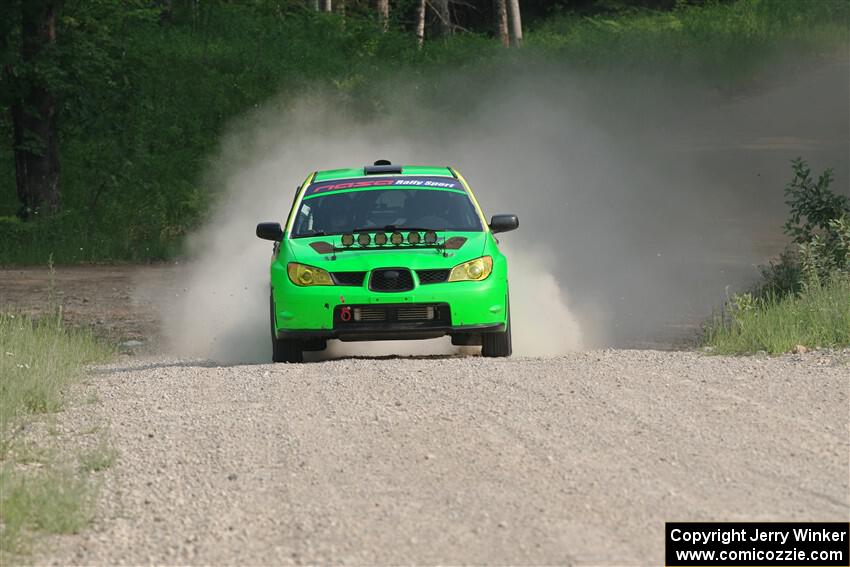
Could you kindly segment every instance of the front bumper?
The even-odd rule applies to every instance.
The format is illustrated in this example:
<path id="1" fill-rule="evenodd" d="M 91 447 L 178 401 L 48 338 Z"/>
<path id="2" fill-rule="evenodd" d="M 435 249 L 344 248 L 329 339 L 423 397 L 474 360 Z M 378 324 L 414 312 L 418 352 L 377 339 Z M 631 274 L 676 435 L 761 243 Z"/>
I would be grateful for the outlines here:
<path id="1" fill-rule="evenodd" d="M 437 338 L 447 335 L 472 335 L 486 333 L 504 332 L 506 326 L 502 323 L 493 324 L 458 326 L 439 326 L 415 327 L 409 324 L 375 325 L 353 329 L 312 330 L 308 329 L 282 329 L 277 332 L 277 339 L 296 339 L 300 340 L 317 339 L 338 339 L 344 341 L 412 340 Z"/>
<path id="2" fill-rule="evenodd" d="M 299 287 L 282 278 L 274 283 L 273 295 L 275 304 L 276 332 L 278 338 L 335 338 L 343 340 L 384 340 L 433 338 L 448 335 L 475 334 L 504 331 L 506 327 L 507 281 L 492 276 L 484 281 L 466 281 L 419 285 L 412 290 L 404 292 L 374 292 L 363 286 L 327 286 Z M 391 311 L 397 308 L 436 306 L 435 317 L 428 320 L 404 320 L 391 315 L 380 321 L 342 321 L 340 315 L 343 308 L 353 309 L 360 306 Z"/>

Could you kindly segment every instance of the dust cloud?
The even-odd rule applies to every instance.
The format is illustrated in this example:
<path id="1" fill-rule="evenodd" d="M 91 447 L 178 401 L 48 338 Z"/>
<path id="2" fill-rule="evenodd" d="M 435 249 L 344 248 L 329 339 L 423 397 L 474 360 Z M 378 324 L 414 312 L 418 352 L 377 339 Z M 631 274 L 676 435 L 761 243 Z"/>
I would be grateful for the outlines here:
<path id="1" fill-rule="evenodd" d="M 268 272 L 271 244 L 253 236 L 257 221 L 283 221 L 298 185 L 310 171 L 370 163 L 382 157 L 397 163 L 455 165 L 470 182 L 487 215 L 512 212 L 520 216 L 520 230 L 499 236 L 509 257 L 515 355 L 550 355 L 595 346 L 670 346 L 693 337 L 700 323 L 731 289 L 742 289 L 758 276 L 755 266 L 782 249 L 783 187 L 788 177 L 790 159 L 800 154 L 816 169 L 834 166 L 839 191 L 848 192 L 848 65 L 822 65 L 789 73 L 781 65 L 758 86 L 733 92 L 692 87 L 662 75 L 647 77 L 610 72 L 593 76 L 557 68 L 508 69 L 485 77 L 445 73 L 426 89 L 404 86 L 388 78 L 367 112 L 355 112 L 350 101 L 313 92 L 296 101 L 275 100 L 235 124 L 223 140 L 205 182 L 219 202 L 207 225 L 191 238 L 181 294 L 162 300 L 164 334 L 175 354 L 231 362 L 269 361 Z M 416 342 L 335 344 L 328 356 L 456 353 L 447 340 Z"/>

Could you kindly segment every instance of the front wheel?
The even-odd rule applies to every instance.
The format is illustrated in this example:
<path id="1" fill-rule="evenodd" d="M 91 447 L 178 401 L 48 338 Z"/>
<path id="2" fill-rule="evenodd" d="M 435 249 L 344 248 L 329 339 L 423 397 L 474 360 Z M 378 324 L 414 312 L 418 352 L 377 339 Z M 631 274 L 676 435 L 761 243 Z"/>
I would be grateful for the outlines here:
<path id="1" fill-rule="evenodd" d="M 275 320 L 274 299 L 272 294 L 270 297 L 270 320 L 273 362 L 278 363 L 299 363 L 303 361 L 303 346 L 300 341 L 291 339 L 277 339 Z"/>
<path id="2" fill-rule="evenodd" d="M 507 319 L 505 332 L 496 333 L 483 333 L 481 337 L 482 339 L 482 349 L 481 354 L 485 357 L 509 357 L 512 353 L 511 320 L 510 313 L 509 298 L 506 298 Z"/>

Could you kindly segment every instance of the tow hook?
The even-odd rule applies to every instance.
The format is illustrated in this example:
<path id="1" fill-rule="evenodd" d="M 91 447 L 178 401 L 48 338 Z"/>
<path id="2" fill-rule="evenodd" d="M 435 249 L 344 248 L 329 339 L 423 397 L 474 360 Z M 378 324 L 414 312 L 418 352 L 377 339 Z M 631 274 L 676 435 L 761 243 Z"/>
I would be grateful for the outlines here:
<path id="1" fill-rule="evenodd" d="M 344 322 L 347 322 L 351 320 L 352 317 L 351 308 L 352 307 L 346 306 L 341 309 L 340 315 L 340 319 Z"/>

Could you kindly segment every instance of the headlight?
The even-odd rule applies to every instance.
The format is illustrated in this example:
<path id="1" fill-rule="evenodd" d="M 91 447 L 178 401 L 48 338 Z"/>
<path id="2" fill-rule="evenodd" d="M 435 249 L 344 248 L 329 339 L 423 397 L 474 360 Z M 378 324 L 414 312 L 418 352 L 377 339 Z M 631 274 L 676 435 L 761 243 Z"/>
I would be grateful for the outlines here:
<path id="1" fill-rule="evenodd" d="M 289 278 L 295 285 L 302 286 L 327 286 L 334 285 L 329 273 L 323 269 L 296 263 L 289 263 L 287 270 Z"/>
<path id="2" fill-rule="evenodd" d="M 491 256 L 485 256 L 458 265 L 453 268 L 448 279 L 449 282 L 458 281 L 464 281 L 469 280 L 478 281 L 486 279 L 492 271 L 493 261 Z"/>

